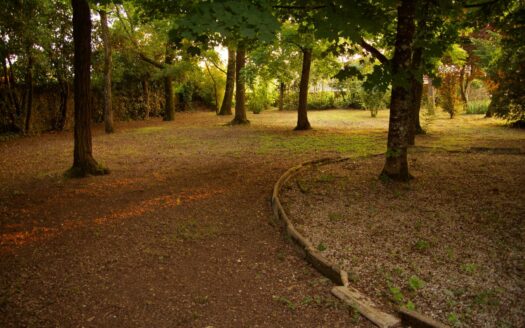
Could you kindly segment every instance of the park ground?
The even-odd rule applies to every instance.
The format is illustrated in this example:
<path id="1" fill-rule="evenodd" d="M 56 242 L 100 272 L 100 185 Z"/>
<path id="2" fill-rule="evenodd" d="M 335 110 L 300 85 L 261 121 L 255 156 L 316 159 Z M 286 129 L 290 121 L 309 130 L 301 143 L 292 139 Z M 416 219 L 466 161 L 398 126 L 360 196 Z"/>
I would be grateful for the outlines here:
<path id="1" fill-rule="evenodd" d="M 269 111 L 250 116 L 251 126 L 226 126 L 231 117 L 218 117 L 208 112 L 180 113 L 173 122 L 156 121 L 119 123 L 115 134 L 105 135 L 101 126 L 94 126 L 94 158 L 111 169 L 111 175 L 78 179 L 65 179 L 63 173 L 72 163 L 72 132 L 51 133 L 2 141 L 0 145 L 0 315 L 2 326 L 169 327 L 230 327 L 234 326 L 285 327 L 371 327 L 369 323 L 330 295 L 330 283 L 298 257 L 273 220 L 269 201 L 273 184 L 286 169 L 303 161 L 333 156 L 349 156 L 355 159 L 385 152 L 389 112 L 383 111 L 374 120 L 367 111 L 332 110 L 310 112 L 313 131 L 293 132 L 296 113 Z M 429 134 L 417 138 L 417 145 L 431 152 L 467 150 L 473 147 L 525 149 L 525 132 L 504 127 L 502 121 L 462 115 L 452 120 L 439 114 L 423 120 Z"/>

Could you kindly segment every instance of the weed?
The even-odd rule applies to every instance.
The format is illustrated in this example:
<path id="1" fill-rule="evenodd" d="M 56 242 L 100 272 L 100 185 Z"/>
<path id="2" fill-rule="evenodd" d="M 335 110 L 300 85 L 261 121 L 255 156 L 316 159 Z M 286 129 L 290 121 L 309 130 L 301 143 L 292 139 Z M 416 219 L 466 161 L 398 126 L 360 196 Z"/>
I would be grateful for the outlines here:
<path id="1" fill-rule="evenodd" d="M 459 315 L 454 312 L 451 312 L 447 317 L 448 323 L 455 327 L 459 327 L 461 324 L 458 316 Z"/>
<path id="2" fill-rule="evenodd" d="M 416 309 L 414 308 L 416 308 L 414 303 L 412 301 L 408 300 L 404 305 L 405 308 L 409 310 L 413 310 L 412 311 Z"/>
<path id="3" fill-rule="evenodd" d="M 314 299 L 310 296 L 305 296 L 301 302 L 300 303 L 300 304 L 305 305 L 309 305 L 313 303 L 314 301 Z"/>
<path id="4" fill-rule="evenodd" d="M 207 304 L 209 302 L 209 298 L 206 294 L 205 296 L 199 296 L 195 297 L 195 303 L 202 305 Z"/>
<path id="5" fill-rule="evenodd" d="M 322 252 L 326 250 L 327 248 L 327 246 L 322 242 L 320 242 L 317 247 L 318 250 Z"/>
<path id="6" fill-rule="evenodd" d="M 305 182 L 299 179 L 298 178 L 297 183 L 296 181 L 298 187 L 301 192 L 306 194 L 307 193 L 310 191 L 311 186 Z"/>
<path id="7" fill-rule="evenodd" d="M 403 303 L 405 298 L 400 288 L 393 285 L 389 285 L 389 290 L 391 298 L 395 303 L 399 304 Z"/>
<path id="8" fill-rule="evenodd" d="M 499 304 L 499 300 L 495 291 L 491 290 L 485 290 L 475 295 L 474 302 L 474 303 L 478 305 L 491 305 L 495 306 Z"/>
<path id="9" fill-rule="evenodd" d="M 426 240 L 425 240 L 421 239 L 423 240 L 419 240 L 414 244 L 414 248 L 419 251 L 424 251 L 430 248 L 430 243 Z"/>
<path id="10" fill-rule="evenodd" d="M 180 223 L 175 229 L 174 239 L 177 240 L 188 241 L 201 240 L 207 238 L 212 237 L 218 234 L 218 227 L 213 225 L 207 225 L 202 223 L 198 223 L 194 218 L 191 221 L 185 222 Z"/>
<path id="11" fill-rule="evenodd" d="M 424 287 L 425 283 L 424 281 L 417 276 L 416 275 L 412 275 L 409 279 L 408 281 L 408 285 L 411 290 L 416 292 L 420 289 Z"/>
<path id="12" fill-rule="evenodd" d="M 290 310 L 294 311 L 297 307 L 296 304 L 287 298 L 283 296 L 275 296 L 275 294 L 272 298 L 273 300 L 278 302 L 282 304 L 287 306 Z"/>
<path id="13" fill-rule="evenodd" d="M 318 177 L 317 181 L 319 182 L 323 182 L 327 183 L 332 182 L 335 180 L 335 176 L 334 176 L 330 174 L 326 173 L 327 174 L 322 174 Z"/>
<path id="14" fill-rule="evenodd" d="M 330 222 L 339 222 L 344 220 L 343 216 L 339 213 L 329 213 L 328 217 Z"/>
<path id="15" fill-rule="evenodd" d="M 467 263 L 462 265 L 462 270 L 466 273 L 471 275 L 475 273 L 477 271 L 478 267 L 475 263 Z"/>

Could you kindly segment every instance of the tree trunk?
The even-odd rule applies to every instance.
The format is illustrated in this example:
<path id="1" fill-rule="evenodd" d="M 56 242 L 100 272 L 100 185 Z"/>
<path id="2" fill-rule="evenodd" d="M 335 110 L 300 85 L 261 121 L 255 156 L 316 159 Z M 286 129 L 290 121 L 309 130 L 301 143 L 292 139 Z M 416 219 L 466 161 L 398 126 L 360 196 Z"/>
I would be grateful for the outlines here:
<path id="1" fill-rule="evenodd" d="M 143 104 L 145 113 L 144 116 L 144 120 L 148 120 L 150 115 L 149 95 L 149 84 L 148 79 L 147 77 L 143 77 L 141 81 L 143 92 Z"/>
<path id="2" fill-rule="evenodd" d="M 284 100 L 285 84 L 284 82 L 280 82 L 279 91 L 279 109 L 280 111 L 284 110 Z"/>
<path id="3" fill-rule="evenodd" d="M 112 55 L 111 42 L 108 27 L 107 14 L 105 10 L 100 10 L 99 13 L 100 14 L 102 38 L 104 50 L 104 102 L 103 106 L 105 133 L 113 133 L 114 131 L 113 119 L 112 98 Z"/>
<path id="4" fill-rule="evenodd" d="M 60 84 L 60 116 L 57 121 L 56 127 L 55 128 L 59 131 L 63 131 L 65 128 L 67 117 L 68 110 L 69 90 L 69 83 L 66 81 L 60 81 L 59 86 Z"/>
<path id="5" fill-rule="evenodd" d="M 247 118 L 245 104 L 245 84 L 244 77 L 240 75 L 245 65 L 245 58 L 246 54 L 244 45 L 240 44 L 238 47 L 236 55 L 236 67 L 235 71 L 236 85 L 237 87 L 235 97 L 235 114 L 234 118 L 230 123 L 234 125 L 239 124 L 249 124 L 250 122 Z"/>
<path id="6" fill-rule="evenodd" d="M 411 65 L 412 75 L 410 79 L 411 88 L 410 101 L 410 121 L 408 135 L 408 145 L 415 145 L 415 134 L 421 134 L 422 129 L 420 123 L 420 112 L 421 102 L 423 83 L 423 77 L 421 73 L 422 57 L 422 48 L 416 47 L 413 52 Z"/>
<path id="7" fill-rule="evenodd" d="M 87 0 L 72 0 L 73 14 L 74 65 L 74 89 L 75 111 L 74 140 L 74 159 L 72 168 L 70 170 L 70 175 L 74 177 L 79 177 L 91 174 L 95 175 L 106 174 L 110 172 L 98 164 L 92 156 L 92 146 L 91 123 L 92 111 L 90 99 L 90 91 L 91 41 L 91 25 L 90 9 Z"/>
<path id="8" fill-rule="evenodd" d="M 232 113 L 231 109 L 235 84 L 236 72 L 236 65 L 235 60 L 236 52 L 232 47 L 228 47 L 228 57 L 227 70 L 226 83 L 223 101 L 218 115 L 231 115 Z"/>
<path id="9" fill-rule="evenodd" d="M 307 115 L 307 104 L 308 90 L 310 70 L 312 57 L 312 48 L 303 48 L 303 60 L 302 71 L 301 75 L 299 96 L 298 111 L 298 116 L 297 125 L 294 130 L 307 130 L 311 128 Z"/>
<path id="10" fill-rule="evenodd" d="M 407 86 L 409 85 L 412 47 L 415 31 L 415 4 L 413 0 L 402 0 L 400 5 L 397 10 L 397 30 L 394 55 L 392 59 L 392 75 L 393 85 L 391 98 L 389 126 L 386 159 L 381 176 L 385 176 L 393 180 L 408 181 L 411 177 L 408 170 L 407 151 L 407 136 L 410 120 L 410 91 Z"/>
<path id="11" fill-rule="evenodd" d="M 428 101 L 430 109 L 429 111 L 433 116 L 435 112 L 435 91 L 433 86 L 433 82 L 431 77 L 428 77 Z"/>
<path id="12" fill-rule="evenodd" d="M 34 91 L 33 78 L 33 57 L 31 53 L 31 46 L 28 46 L 27 51 L 28 61 L 25 82 L 25 86 L 26 90 L 25 93 L 25 101 L 24 99 L 26 117 L 25 120 L 24 132 L 29 134 L 30 129 L 32 112 L 33 106 L 33 95 Z"/>
<path id="13" fill-rule="evenodd" d="M 165 107 L 165 112 L 164 121 L 170 121 L 174 120 L 175 116 L 175 106 L 173 88 L 172 82 L 172 78 L 169 73 L 164 77 L 164 85 Z M 173 63 L 173 54 L 172 50 L 171 45 L 167 44 L 166 49 L 165 65 L 167 68 Z"/>

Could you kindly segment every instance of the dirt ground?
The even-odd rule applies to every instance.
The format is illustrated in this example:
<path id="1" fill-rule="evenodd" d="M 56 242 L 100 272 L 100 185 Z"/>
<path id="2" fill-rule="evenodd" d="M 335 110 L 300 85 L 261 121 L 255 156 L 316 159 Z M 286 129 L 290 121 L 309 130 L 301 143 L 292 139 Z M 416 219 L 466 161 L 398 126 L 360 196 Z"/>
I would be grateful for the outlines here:
<path id="1" fill-rule="evenodd" d="M 286 169 L 305 160 L 337 155 L 357 157 L 384 151 L 386 141 L 387 113 L 381 112 L 376 120 L 363 111 L 327 111 L 309 113 L 315 131 L 293 132 L 296 114 L 270 111 L 250 116 L 252 126 L 232 127 L 223 125 L 231 118 L 216 117 L 213 113 L 180 113 L 174 122 L 151 121 L 119 123 L 115 134 L 105 135 L 99 125 L 94 128 L 94 157 L 112 170 L 110 175 L 73 180 L 63 179 L 63 172 L 70 166 L 72 158 L 72 132 L 51 133 L 0 142 L 0 321 L 4 327 L 102 327 L 233 327 L 320 327 L 371 327 L 370 323 L 360 317 L 329 294 L 330 284 L 297 256 L 273 223 L 269 202 L 272 185 Z M 481 146 L 492 146 L 504 140 L 523 143 L 524 134 L 503 128 L 499 121 L 470 117 L 459 128 L 439 117 L 429 123 L 437 129 L 419 141 L 429 147 L 463 147 L 470 142 L 472 136 L 482 136 Z M 458 138 L 449 138 L 451 129 Z"/>
<path id="2" fill-rule="evenodd" d="M 298 229 L 329 259 L 349 272 L 351 283 L 387 310 L 392 311 L 398 306 L 412 307 L 453 327 L 525 327 L 525 264 L 525 157 L 523 151 L 523 140 L 492 140 L 491 147 L 478 147 L 475 139 L 468 143 L 456 144 L 451 153 L 445 150 L 449 145 L 434 145 L 412 149 L 410 153 L 411 172 L 416 178 L 408 184 L 379 180 L 378 175 L 384 163 L 384 156 L 375 156 L 320 166 L 316 166 L 301 173 L 289 181 L 282 194 L 283 205 Z M 498 131 L 487 128 L 477 128 L 482 135 L 491 135 L 496 139 Z M 430 127 L 432 133 L 446 127 L 439 123 Z M 431 135 L 420 138 L 420 145 L 436 137 Z"/>

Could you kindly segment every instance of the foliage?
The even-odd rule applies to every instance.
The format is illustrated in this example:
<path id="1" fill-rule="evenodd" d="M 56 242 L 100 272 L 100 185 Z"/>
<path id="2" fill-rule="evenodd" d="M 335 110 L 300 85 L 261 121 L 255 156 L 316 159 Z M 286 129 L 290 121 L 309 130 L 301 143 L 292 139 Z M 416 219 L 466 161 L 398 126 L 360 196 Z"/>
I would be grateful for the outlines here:
<path id="1" fill-rule="evenodd" d="M 490 100 L 477 100 L 475 101 L 471 101 L 469 102 L 466 110 L 466 114 L 486 114 L 487 111 L 490 103 Z"/>

